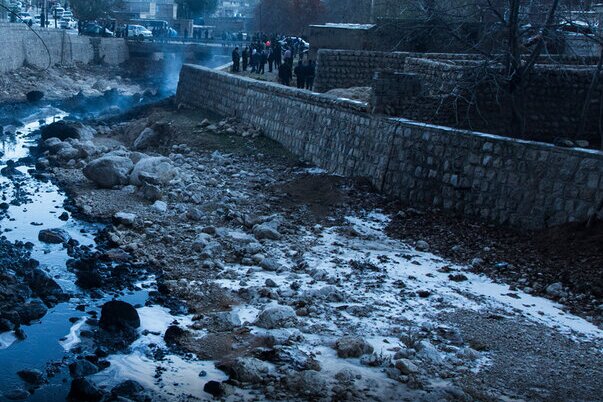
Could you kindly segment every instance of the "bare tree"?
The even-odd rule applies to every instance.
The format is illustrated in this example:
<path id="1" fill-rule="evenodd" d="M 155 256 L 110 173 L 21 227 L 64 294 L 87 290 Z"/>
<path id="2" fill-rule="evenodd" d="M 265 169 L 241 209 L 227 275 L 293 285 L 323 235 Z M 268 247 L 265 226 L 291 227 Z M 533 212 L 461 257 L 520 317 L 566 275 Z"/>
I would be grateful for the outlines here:
<path id="1" fill-rule="evenodd" d="M 476 56 L 462 67 L 463 73 L 448 84 L 456 85 L 447 96 L 443 93 L 441 109 L 445 101 L 469 119 L 469 108 L 474 108 L 474 115 L 480 116 L 478 97 L 479 89 L 489 85 L 496 97 L 502 112 L 509 116 L 509 132 L 516 137 L 526 137 L 525 90 L 529 87 L 535 66 L 545 57 L 554 58 L 549 55 L 559 43 L 557 30 L 562 17 L 578 6 L 568 0 L 446 0 L 439 1 L 424 0 L 405 1 L 399 17 L 406 31 L 393 46 L 399 50 L 406 49 L 420 38 L 427 38 L 428 42 L 423 49 L 408 49 L 423 51 L 441 51 L 447 47 L 453 52 L 472 53 Z M 474 27 L 479 27 L 479 32 L 475 31 Z"/>

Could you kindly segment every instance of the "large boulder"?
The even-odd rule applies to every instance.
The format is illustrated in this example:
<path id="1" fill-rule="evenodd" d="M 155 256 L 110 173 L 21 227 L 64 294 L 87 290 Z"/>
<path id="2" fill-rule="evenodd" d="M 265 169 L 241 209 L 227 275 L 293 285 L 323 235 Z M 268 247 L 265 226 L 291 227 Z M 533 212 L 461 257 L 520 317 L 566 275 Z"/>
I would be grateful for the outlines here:
<path id="1" fill-rule="evenodd" d="M 71 143 L 72 147 L 78 150 L 80 154 L 80 157 L 84 158 L 88 158 L 93 156 L 99 153 L 99 149 L 96 147 L 92 141 L 84 141 L 72 140 Z"/>
<path id="2" fill-rule="evenodd" d="M 36 321 L 43 317 L 46 314 L 47 310 L 46 306 L 39 300 L 34 300 L 31 302 L 25 303 L 19 306 L 14 310 L 18 313 L 20 324 L 29 324 L 33 321 Z"/>
<path id="3" fill-rule="evenodd" d="M 131 380 L 127 380 L 114 387 L 111 391 L 111 396 L 116 400 L 125 400 L 141 402 L 145 401 L 150 400 L 144 389 L 142 385 L 135 381 Z"/>
<path id="4" fill-rule="evenodd" d="M 155 183 L 150 184 L 166 184 L 177 176 L 177 171 L 168 158 L 162 157 L 148 157 L 140 160 L 133 168 L 130 175 L 130 184 L 140 186 L 146 181 L 147 183 L 151 177 Z"/>
<path id="5" fill-rule="evenodd" d="M 121 185 L 127 185 L 129 181 L 129 176 L 134 166 L 133 162 L 128 157 L 113 155 L 106 155 L 88 163 L 83 170 L 85 177 L 92 181 L 102 188 L 110 188 Z"/>
<path id="6" fill-rule="evenodd" d="M 275 226 L 269 223 L 265 223 L 263 224 L 258 224 L 253 227 L 253 233 L 255 237 L 259 240 L 264 239 L 277 240 L 281 238 L 281 235 L 275 227 Z"/>
<path id="7" fill-rule="evenodd" d="M 61 149 L 71 147 L 71 144 L 68 143 L 63 141 L 58 138 L 54 137 L 45 140 L 41 145 L 42 149 L 48 150 L 50 153 L 54 154 L 58 153 Z"/>
<path id="8" fill-rule="evenodd" d="M 68 161 L 74 159 L 79 159 L 82 155 L 80 151 L 69 144 L 66 145 L 68 146 L 64 146 L 60 151 L 58 151 L 56 155 L 59 160 L 64 161 Z"/>
<path id="9" fill-rule="evenodd" d="M 69 299 L 69 297 L 62 289 L 59 284 L 44 271 L 39 268 L 37 268 L 27 274 L 26 279 L 29 286 L 35 293 L 39 297 L 48 305 L 53 305 L 60 301 L 64 301 Z"/>
<path id="10" fill-rule="evenodd" d="M 74 362 L 69 365 L 69 370 L 72 377 L 77 378 L 85 377 L 91 375 L 95 374 L 99 372 L 99 368 L 95 365 L 89 361 L 84 359 L 82 359 Z"/>
<path id="11" fill-rule="evenodd" d="M 37 90 L 33 90 L 26 93 L 26 99 L 30 102 L 37 102 L 43 99 L 45 95 L 43 91 Z"/>
<path id="12" fill-rule="evenodd" d="M 361 337 L 357 336 L 343 336 L 337 340 L 335 344 L 335 348 L 339 357 L 344 358 L 356 358 L 366 354 L 369 354 L 373 352 L 373 347 Z"/>
<path id="13" fill-rule="evenodd" d="M 56 244 L 60 244 L 68 242 L 72 238 L 66 230 L 55 228 L 57 229 L 44 229 L 39 232 L 38 236 L 38 240 L 44 243 Z"/>
<path id="14" fill-rule="evenodd" d="M 17 372 L 18 376 L 22 379 L 27 383 L 35 386 L 43 384 L 47 381 L 46 375 L 39 370 L 35 369 L 26 369 Z"/>
<path id="15" fill-rule="evenodd" d="M 73 138 L 81 140 L 91 140 L 96 135 L 96 130 L 79 122 L 73 122 L 61 120 L 40 128 L 42 141 L 55 137 L 63 141 L 69 138 Z"/>
<path id="16" fill-rule="evenodd" d="M 102 329 L 109 331 L 117 331 L 138 328 L 140 325 L 140 318 L 135 308 L 130 304 L 126 302 L 115 300 L 106 303 L 102 306 L 99 324 Z"/>
<path id="17" fill-rule="evenodd" d="M 165 138 L 169 137 L 172 133 L 172 129 L 170 124 L 164 123 L 156 123 L 151 127 L 147 127 L 139 133 L 133 143 L 133 148 L 136 150 L 140 150 L 155 146 L 159 146 Z"/>
<path id="18" fill-rule="evenodd" d="M 291 375 L 287 376 L 286 381 L 287 387 L 302 400 L 320 400 L 322 396 L 328 394 L 329 386 L 324 376 L 319 372 L 312 370 L 304 370 L 300 372 L 292 372 Z"/>
<path id="19" fill-rule="evenodd" d="M 73 401 L 80 401 L 93 402 L 100 401 L 104 396 L 103 391 L 98 388 L 94 383 L 87 379 L 83 378 L 77 378 L 72 381 L 70 390 L 68 396 L 68 400 Z"/>
<path id="20" fill-rule="evenodd" d="M 256 358 L 250 357 L 241 357 L 230 361 L 218 363 L 218 367 L 229 374 L 231 378 L 240 382 L 256 384 L 267 381 L 267 376 L 270 371 L 270 366 L 266 363 Z"/>
<path id="21" fill-rule="evenodd" d="M 177 346 L 175 347 L 181 346 L 183 342 L 188 336 L 188 332 L 176 325 L 170 325 L 167 329 L 164 335 L 164 340 L 168 346 Z"/>
<path id="22" fill-rule="evenodd" d="M 255 325 L 262 328 L 271 329 L 294 327 L 297 323 L 297 318 L 294 310 L 288 306 L 274 306 L 265 308 L 259 315 L 255 322 Z"/>

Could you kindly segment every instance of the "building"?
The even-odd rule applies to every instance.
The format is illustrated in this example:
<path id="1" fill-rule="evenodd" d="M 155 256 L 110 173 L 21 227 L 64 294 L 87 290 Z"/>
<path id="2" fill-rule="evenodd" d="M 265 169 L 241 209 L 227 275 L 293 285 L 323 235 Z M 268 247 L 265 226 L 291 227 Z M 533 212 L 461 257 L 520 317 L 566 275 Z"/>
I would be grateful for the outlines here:
<path id="1" fill-rule="evenodd" d="M 122 14 L 130 19 L 145 19 L 164 20 L 170 23 L 177 19 L 178 9 L 178 4 L 173 0 L 123 0 Z"/>
<path id="2" fill-rule="evenodd" d="M 239 18 L 250 17 L 253 13 L 253 11 L 259 0 L 220 0 L 216 11 L 214 14 L 214 18 Z"/>

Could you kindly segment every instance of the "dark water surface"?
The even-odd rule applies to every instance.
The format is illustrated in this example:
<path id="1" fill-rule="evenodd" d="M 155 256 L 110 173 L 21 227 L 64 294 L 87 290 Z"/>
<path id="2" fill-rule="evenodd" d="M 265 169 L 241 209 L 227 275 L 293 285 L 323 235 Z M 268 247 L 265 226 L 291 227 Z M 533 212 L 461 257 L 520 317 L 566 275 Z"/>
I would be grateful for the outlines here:
<path id="1" fill-rule="evenodd" d="M 17 168 L 24 174 L 17 181 L 0 175 L 0 202 L 10 203 L 17 198 L 20 202 L 16 205 L 11 205 L 4 215 L 0 215 L 0 235 L 4 236 L 11 242 L 20 241 L 33 243 L 32 257 L 40 262 L 40 267 L 51 275 L 64 289 L 75 295 L 71 300 L 51 308 L 41 320 L 23 328 L 27 337 L 24 341 L 18 341 L 12 332 L 0 334 L 0 401 L 7 401 L 3 394 L 15 389 L 28 389 L 33 393 L 27 401 L 57 401 L 64 400 L 68 392 L 71 380 L 65 364 L 58 363 L 72 361 L 76 355 L 70 351 L 81 342 L 79 332 L 86 327 L 85 320 L 91 310 L 100 312 L 100 305 L 114 297 L 110 294 L 100 299 L 92 299 L 75 285 L 75 275 L 66 268 L 67 249 L 60 245 L 45 244 L 38 241 L 38 234 L 41 229 L 63 228 L 80 244 L 94 246 L 94 236 L 103 225 L 81 221 L 71 216 L 67 223 L 58 218 L 65 210 L 67 195 L 50 181 L 43 181 L 33 177 L 28 170 L 34 170 L 34 159 Z M 0 123 L 8 132 L 0 136 L 0 170 L 9 162 L 29 156 L 31 147 L 36 145 L 37 132 L 41 124 L 47 124 L 63 118 L 80 118 L 81 109 L 68 111 L 67 102 L 62 104 L 22 105 L 0 105 Z M 127 378 L 135 379 L 147 386 L 153 386 L 154 362 L 146 357 L 150 354 L 146 344 L 160 342 L 152 333 L 147 340 L 143 337 L 132 346 L 130 355 L 115 356 L 110 367 L 96 376 L 99 383 L 110 385 Z M 153 283 L 150 281 L 143 286 L 135 286 L 137 290 L 123 292 L 120 299 L 138 306 L 145 326 L 156 333 L 166 327 L 175 318 L 160 306 L 144 306 Z M 211 376 L 213 367 L 205 367 L 199 362 L 189 364 L 176 357 L 170 360 L 169 356 L 162 364 L 173 377 L 189 389 L 202 389 L 202 385 L 206 380 L 198 383 L 198 370 L 206 369 Z M 49 383 L 35 390 L 23 382 L 16 373 L 24 369 L 36 369 L 45 372 L 55 364 L 59 368 L 56 375 L 49 379 Z M 212 68 L 228 63 L 229 56 L 223 48 L 198 63 Z M 126 98 L 91 102 L 98 105 L 98 110 L 86 111 L 86 118 L 118 101 L 121 108 L 134 106 L 132 101 Z M 77 305 L 86 305 L 86 312 L 75 309 Z M 220 377 L 220 373 L 213 373 L 213 377 Z"/>

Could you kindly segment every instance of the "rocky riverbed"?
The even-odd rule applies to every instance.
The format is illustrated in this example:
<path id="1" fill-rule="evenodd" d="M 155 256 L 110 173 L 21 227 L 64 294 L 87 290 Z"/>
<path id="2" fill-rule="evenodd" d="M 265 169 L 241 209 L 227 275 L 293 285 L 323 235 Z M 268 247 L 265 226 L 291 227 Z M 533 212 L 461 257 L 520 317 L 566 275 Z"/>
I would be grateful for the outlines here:
<path id="1" fill-rule="evenodd" d="M 106 223 L 100 250 L 89 254 L 82 274 L 89 292 L 110 290 L 114 275 L 95 261 L 123 261 L 130 276 L 124 282 L 135 282 L 137 272 L 152 273 L 148 305 L 126 314 L 128 325 L 107 337 L 108 326 L 90 319 L 85 327 L 73 325 L 73 347 L 86 351 L 84 338 L 95 339 L 106 351 L 73 369 L 72 397 L 104 399 L 121 395 L 136 400 L 178 400 L 222 398 L 228 400 L 598 400 L 603 387 L 599 294 L 561 281 L 546 270 L 541 274 L 525 268 L 510 247 L 499 247 L 492 234 L 485 245 L 477 247 L 490 228 L 476 224 L 462 231 L 433 212 L 401 207 L 373 192 L 364 181 L 334 176 L 301 162 L 251 126 L 190 110 L 180 110 L 167 102 L 128 113 L 80 123 L 65 122 L 43 128 L 36 170 L 51 177 L 67 192 L 76 216 Z M 535 253 L 528 260 L 548 264 Z M 116 379 L 129 381 L 115 387 Z"/>

